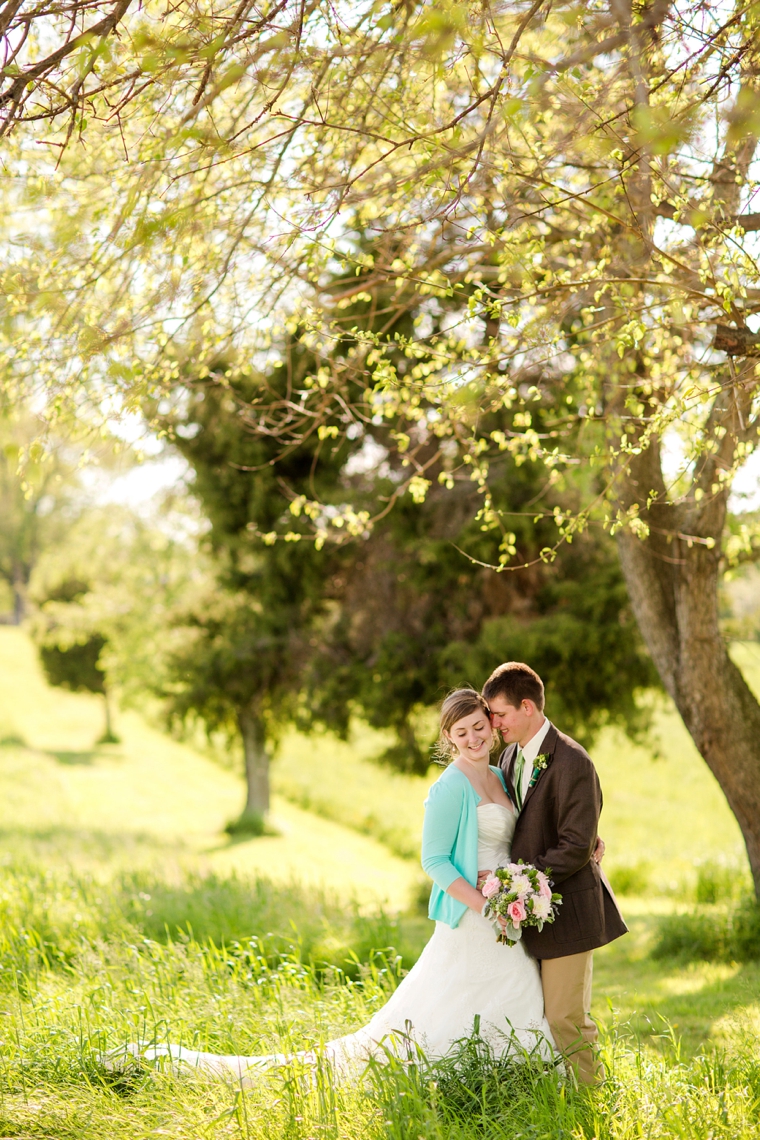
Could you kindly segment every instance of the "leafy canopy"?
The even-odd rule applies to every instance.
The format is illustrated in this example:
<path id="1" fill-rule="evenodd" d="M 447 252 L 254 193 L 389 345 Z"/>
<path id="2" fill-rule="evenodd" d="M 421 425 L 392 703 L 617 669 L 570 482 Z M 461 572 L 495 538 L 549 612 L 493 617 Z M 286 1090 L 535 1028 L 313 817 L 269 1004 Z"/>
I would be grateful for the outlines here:
<path id="1" fill-rule="evenodd" d="M 97 29 L 79 43 L 65 29 L 76 4 L 35 14 L 5 78 L 7 184 L 3 223 L 16 237 L 4 256 L 4 354 L 7 383 L 44 386 L 50 412 L 136 406 L 147 392 L 175 387 L 188 359 L 203 373 L 225 349 L 249 357 L 270 352 L 283 327 L 296 330 L 316 362 L 290 404 L 276 406 L 270 427 L 287 446 L 318 430 L 343 432 L 379 416 L 408 466 L 399 494 L 427 495 L 429 469 L 417 459 L 414 432 L 425 428 L 440 444 L 452 471 L 483 488 L 483 522 L 502 533 L 497 566 L 519 563 L 489 490 L 489 465 L 502 453 L 564 473 L 580 462 L 597 464 L 600 489 L 581 511 L 556 515 L 557 540 L 578 532 L 594 512 L 609 526 L 646 535 L 648 505 L 674 496 L 683 507 L 670 530 L 695 542 L 721 544 L 724 526 L 704 509 L 725 495 L 757 438 L 754 367 L 735 368 L 710 347 L 716 321 L 734 326 L 733 348 L 753 349 L 745 324 L 757 304 L 753 159 L 758 131 L 757 3 L 608 6 L 603 3 L 336 5 L 282 1 L 261 12 L 244 5 L 205 7 L 185 3 L 93 6 Z M 367 329 L 342 320 L 342 306 L 381 287 L 417 313 L 411 331 Z M 664 475 L 633 492 L 621 484 L 635 454 L 677 435 L 686 454 L 680 480 Z M 516 412 L 509 433 L 482 429 L 472 406 L 508 405 Z M 332 345 L 346 335 L 354 338 L 347 368 L 330 368 Z M 325 318 L 322 291 L 342 266 L 346 280 Z M 750 533 L 728 552 L 747 557 L 755 547 Z M 536 430 L 536 403 L 557 408 Z"/>

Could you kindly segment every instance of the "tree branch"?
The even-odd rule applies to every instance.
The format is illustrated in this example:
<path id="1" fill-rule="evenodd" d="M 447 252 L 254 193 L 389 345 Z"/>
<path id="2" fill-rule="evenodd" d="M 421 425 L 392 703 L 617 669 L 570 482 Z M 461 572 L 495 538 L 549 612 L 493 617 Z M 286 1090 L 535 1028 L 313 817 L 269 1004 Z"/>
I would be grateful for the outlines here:
<path id="1" fill-rule="evenodd" d="M 20 105 L 26 87 L 56 67 L 61 61 L 81 47 L 87 44 L 94 38 L 103 39 L 111 33 L 123 18 L 129 7 L 132 0 L 118 0 L 110 14 L 99 21 L 84 32 L 63 44 L 55 51 L 16 76 L 6 90 L 0 93 L 0 109 L 10 104 L 16 108 Z M 11 115 L 0 128 L 0 136 L 5 132 L 13 116 Z"/>
<path id="2" fill-rule="evenodd" d="M 725 220 L 731 225 L 740 225 L 745 232 L 756 232 L 760 230 L 760 212 L 751 212 L 746 214 L 738 214 L 730 216 Z M 653 207 L 653 211 L 656 216 L 670 219 L 674 219 L 676 210 L 672 203 L 664 201 Z M 701 209 L 700 205 L 695 203 L 693 209 Z"/>
<path id="3" fill-rule="evenodd" d="M 715 337 L 712 346 L 715 351 L 721 351 L 732 357 L 760 357 L 760 334 L 752 333 L 748 328 L 735 328 L 727 325 L 719 324 L 716 327 Z"/>

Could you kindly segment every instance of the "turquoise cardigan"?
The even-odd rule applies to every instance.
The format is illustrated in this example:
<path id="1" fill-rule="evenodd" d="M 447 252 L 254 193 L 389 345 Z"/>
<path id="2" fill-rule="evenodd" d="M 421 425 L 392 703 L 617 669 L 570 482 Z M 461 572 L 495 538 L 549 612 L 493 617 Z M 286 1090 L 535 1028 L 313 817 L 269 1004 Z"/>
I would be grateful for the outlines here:
<path id="1" fill-rule="evenodd" d="M 457 926 L 468 907 L 446 893 L 448 887 L 460 876 L 476 887 L 478 871 L 478 834 L 477 809 L 480 799 L 466 775 L 458 768 L 450 765 L 430 789 L 425 805 L 422 846 L 422 868 L 433 880 L 428 913 L 429 918 L 443 922 L 452 927 Z M 491 765 L 491 771 L 497 774 L 506 792 L 505 781 L 501 770 Z"/>

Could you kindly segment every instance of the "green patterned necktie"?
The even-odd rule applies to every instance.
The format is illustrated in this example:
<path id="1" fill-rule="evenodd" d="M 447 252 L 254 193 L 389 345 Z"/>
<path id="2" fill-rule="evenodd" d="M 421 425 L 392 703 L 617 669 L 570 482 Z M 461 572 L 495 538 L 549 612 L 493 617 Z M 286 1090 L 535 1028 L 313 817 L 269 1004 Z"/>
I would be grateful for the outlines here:
<path id="1" fill-rule="evenodd" d="M 522 780 L 525 764 L 525 757 L 521 747 L 518 751 L 513 772 L 513 782 L 516 800 L 516 804 L 518 811 L 522 809 Z"/>

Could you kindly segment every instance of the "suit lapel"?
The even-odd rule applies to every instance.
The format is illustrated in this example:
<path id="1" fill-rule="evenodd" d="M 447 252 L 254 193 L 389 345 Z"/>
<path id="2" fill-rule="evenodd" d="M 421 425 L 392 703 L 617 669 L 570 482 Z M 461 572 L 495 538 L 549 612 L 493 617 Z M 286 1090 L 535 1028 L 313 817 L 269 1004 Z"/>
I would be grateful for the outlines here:
<path id="1" fill-rule="evenodd" d="M 552 725 L 547 734 L 542 744 L 540 754 L 547 754 L 549 758 L 547 765 L 552 764 L 555 748 L 559 738 L 556 728 Z M 521 810 L 523 812 L 544 772 L 542 772 L 533 786 L 528 788 Z"/>
<path id="2" fill-rule="evenodd" d="M 514 764 L 517 752 L 517 747 L 514 743 L 506 747 L 502 753 L 499 761 L 499 765 L 504 775 L 509 796 L 513 804 L 516 804 L 516 799 L 514 786 L 512 777 Z"/>

